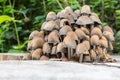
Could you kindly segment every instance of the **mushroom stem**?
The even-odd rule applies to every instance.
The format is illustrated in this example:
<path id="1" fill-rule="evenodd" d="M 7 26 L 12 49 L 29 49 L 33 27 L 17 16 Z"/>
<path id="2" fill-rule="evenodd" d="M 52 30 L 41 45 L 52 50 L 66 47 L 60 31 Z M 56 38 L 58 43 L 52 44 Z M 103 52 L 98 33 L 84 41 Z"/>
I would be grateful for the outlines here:
<path id="1" fill-rule="evenodd" d="M 70 48 L 68 48 L 68 57 L 69 61 L 71 57 L 70 51 Z"/>
<path id="2" fill-rule="evenodd" d="M 71 58 L 73 55 L 73 49 L 71 47 Z"/>
<path id="3" fill-rule="evenodd" d="M 83 59 L 83 53 L 80 54 L 79 62 L 82 63 Z"/>

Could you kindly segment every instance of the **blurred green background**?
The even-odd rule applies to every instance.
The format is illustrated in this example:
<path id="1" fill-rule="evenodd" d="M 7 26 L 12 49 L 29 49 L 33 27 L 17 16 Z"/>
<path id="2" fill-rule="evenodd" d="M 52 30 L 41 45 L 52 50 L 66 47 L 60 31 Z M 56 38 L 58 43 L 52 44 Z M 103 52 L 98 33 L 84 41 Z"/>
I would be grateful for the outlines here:
<path id="1" fill-rule="evenodd" d="M 114 48 L 114 53 L 120 53 L 120 0 L 0 0 L 0 52 L 9 52 L 13 53 L 20 52 L 18 53 L 26 52 L 26 48 L 28 41 L 28 37 L 31 31 L 36 30 L 40 30 L 41 25 L 45 20 L 46 15 L 49 11 L 53 11 L 57 13 L 67 6 L 71 6 L 73 10 L 80 8 L 85 4 L 89 5 L 90 6 L 92 11 L 96 13 L 100 18 L 103 23 L 102 26 L 107 25 L 111 26 L 113 29 L 115 33 L 115 41 L 113 42 Z"/>

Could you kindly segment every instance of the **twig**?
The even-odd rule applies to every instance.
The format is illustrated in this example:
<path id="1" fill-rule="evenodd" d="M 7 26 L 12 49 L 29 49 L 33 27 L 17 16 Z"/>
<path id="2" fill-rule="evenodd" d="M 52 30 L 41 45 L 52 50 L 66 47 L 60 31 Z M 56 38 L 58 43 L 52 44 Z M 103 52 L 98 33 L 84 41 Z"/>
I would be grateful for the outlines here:
<path id="1" fill-rule="evenodd" d="M 61 9 L 64 9 L 59 1 L 60 0 L 56 0 L 58 4 Z"/>

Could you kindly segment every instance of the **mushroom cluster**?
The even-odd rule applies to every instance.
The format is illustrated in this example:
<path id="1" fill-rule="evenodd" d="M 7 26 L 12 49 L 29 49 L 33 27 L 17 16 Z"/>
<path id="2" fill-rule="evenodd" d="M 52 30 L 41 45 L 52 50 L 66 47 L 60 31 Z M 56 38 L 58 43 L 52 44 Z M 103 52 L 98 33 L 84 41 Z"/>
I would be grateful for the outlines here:
<path id="1" fill-rule="evenodd" d="M 35 60 L 42 60 L 57 59 L 63 61 L 68 61 L 87 62 L 112 62 L 116 61 L 116 60 L 110 57 L 109 52 L 113 50 L 112 41 L 114 41 L 114 33 L 111 27 L 107 26 L 101 27 L 101 23 L 102 24 L 99 18 L 96 13 L 92 12 L 91 11 L 89 6 L 88 5 L 84 5 L 81 9 L 82 10 L 78 9 L 74 11 L 73 12 L 72 8 L 68 6 L 64 9 L 56 14 L 55 12 L 49 12 L 46 17 L 46 21 L 42 24 L 41 29 L 40 31 L 35 30 L 32 32 L 31 33 L 29 37 L 29 42 L 27 48 L 27 49 L 29 53 L 24 55 L 23 59 L 26 60 L 30 59 Z"/>

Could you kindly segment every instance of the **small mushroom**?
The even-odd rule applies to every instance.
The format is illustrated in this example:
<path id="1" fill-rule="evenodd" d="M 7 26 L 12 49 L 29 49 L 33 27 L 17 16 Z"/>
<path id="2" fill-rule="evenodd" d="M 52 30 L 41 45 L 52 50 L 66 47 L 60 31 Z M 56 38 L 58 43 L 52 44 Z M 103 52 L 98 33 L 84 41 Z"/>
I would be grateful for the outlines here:
<path id="1" fill-rule="evenodd" d="M 108 31 L 104 31 L 103 34 L 108 40 L 109 41 L 114 41 L 114 37 L 112 33 Z"/>
<path id="2" fill-rule="evenodd" d="M 109 26 L 104 26 L 103 29 L 103 31 L 107 31 L 112 33 L 114 36 L 114 33 L 111 27 Z"/>
<path id="3" fill-rule="evenodd" d="M 69 21 L 67 20 L 69 19 L 62 19 L 60 22 L 60 28 L 61 28 L 67 25 L 70 25 Z"/>
<path id="4" fill-rule="evenodd" d="M 90 51 L 91 60 L 94 61 L 92 62 L 97 61 L 97 56 L 96 52 L 92 49 Z"/>
<path id="5" fill-rule="evenodd" d="M 44 55 L 43 54 L 40 58 L 40 61 L 46 61 L 47 60 L 48 62 L 49 59 L 50 58 Z"/>
<path id="6" fill-rule="evenodd" d="M 35 50 L 32 52 L 32 60 L 39 60 L 42 55 L 42 49 L 39 48 Z"/>
<path id="7" fill-rule="evenodd" d="M 59 38 L 59 34 L 57 30 L 55 30 L 51 32 L 48 36 L 48 43 L 53 43 L 51 44 L 55 45 L 60 42 Z"/>
<path id="8" fill-rule="evenodd" d="M 70 36 L 66 36 L 63 41 L 63 43 L 66 45 L 64 46 L 68 48 L 68 59 L 70 59 L 73 54 L 73 49 L 77 48 L 76 47 L 76 43 L 74 39 Z M 70 50 L 71 48 L 71 52 Z M 71 54 L 72 54 L 72 55 L 71 56 Z"/>
<path id="9" fill-rule="evenodd" d="M 92 37 L 91 35 L 90 42 L 92 47 L 93 45 L 93 50 L 97 49 L 96 48 L 99 44 L 99 37 L 97 35 L 93 35 Z"/>
<path id="10" fill-rule="evenodd" d="M 46 17 L 47 22 L 48 21 L 52 20 L 56 20 L 57 18 L 57 16 L 55 12 L 49 12 Z"/>
<path id="11" fill-rule="evenodd" d="M 50 56 L 50 54 L 52 50 L 51 51 L 51 47 L 46 41 L 43 45 L 43 49 L 42 47 L 43 53 L 45 55 Z"/>
<path id="12" fill-rule="evenodd" d="M 76 54 L 79 54 L 80 55 L 79 62 L 81 63 L 83 60 L 83 54 L 89 54 L 88 50 L 85 44 L 81 43 L 77 45 L 76 50 Z"/>
<path id="13" fill-rule="evenodd" d="M 76 35 L 77 34 L 79 41 L 78 39 L 78 43 L 82 42 L 80 41 L 86 38 L 86 34 L 80 29 L 79 28 L 75 30 Z"/>
<path id="14" fill-rule="evenodd" d="M 75 13 L 77 17 L 79 17 L 81 12 L 80 9 L 78 9 L 73 12 Z"/>
<path id="15" fill-rule="evenodd" d="M 42 28 L 43 30 L 47 31 L 51 31 L 57 29 L 55 30 L 59 29 L 59 27 L 55 21 L 49 21 L 46 23 L 45 24 Z"/>
<path id="16" fill-rule="evenodd" d="M 34 39 L 35 37 L 39 37 L 44 38 L 44 31 L 40 31 L 40 32 L 36 30 L 34 31 L 30 34 L 29 39 L 30 40 Z"/>
<path id="17" fill-rule="evenodd" d="M 31 48 L 29 49 L 34 50 L 38 48 L 42 48 L 42 47 L 44 43 L 44 39 L 40 38 L 34 38 L 30 43 L 28 46 L 30 47 L 27 49 Z"/>
<path id="18" fill-rule="evenodd" d="M 91 36 L 94 35 L 98 35 L 100 39 L 102 36 L 102 32 L 100 28 L 96 27 L 94 28 L 93 28 L 91 32 Z"/>
<path id="19" fill-rule="evenodd" d="M 86 27 L 86 25 L 93 24 L 93 21 L 87 16 L 81 16 L 77 19 L 76 23 L 77 25 L 81 25 Z"/>
<path id="20" fill-rule="evenodd" d="M 31 60 L 32 59 L 32 55 L 29 53 L 25 53 L 23 56 L 22 60 Z"/>
<path id="21" fill-rule="evenodd" d="M 79 28 L 86 34 L 89 35 L 90 33 L 90 32 L 87 28 L 83 27 Z"/>
<path id="22" fill-rule="evenodd" d="M 84 5 L 81 9 L 81 13 L 82 15 L 86 15 L 87 13 L 87 15 L 91 14 L 91 11 L 89 6 L 88 5 Z"/>

